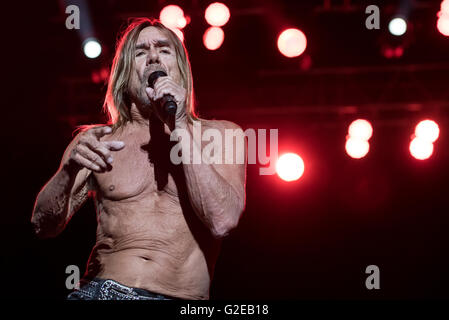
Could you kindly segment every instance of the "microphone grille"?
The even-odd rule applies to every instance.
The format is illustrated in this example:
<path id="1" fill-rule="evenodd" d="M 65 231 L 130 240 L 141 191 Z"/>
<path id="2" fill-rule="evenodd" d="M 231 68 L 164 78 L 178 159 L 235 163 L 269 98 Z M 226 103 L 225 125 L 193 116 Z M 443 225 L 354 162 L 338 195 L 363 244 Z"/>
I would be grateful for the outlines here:
<path id="1" fill-rule="evenodd" d="M 156 80 L 160 77 L 167 76 L 167 75 L 164 71 L 158 70 L 160 71 L 155 71 L 151 73 L 148 79 L 148 85 L 150 88 L 154 88 L 154 84 Z"/>

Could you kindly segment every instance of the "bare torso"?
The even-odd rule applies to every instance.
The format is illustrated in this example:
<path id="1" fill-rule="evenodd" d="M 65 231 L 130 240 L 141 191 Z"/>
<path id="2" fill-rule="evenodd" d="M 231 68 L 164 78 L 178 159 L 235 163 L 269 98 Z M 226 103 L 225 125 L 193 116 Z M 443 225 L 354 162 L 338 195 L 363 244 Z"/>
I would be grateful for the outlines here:
<path id="1" fill-rule="evenodd" d="M 95 173 L 91 176 L 97 213 L 97 241 L 89 260 L 86 277 L 96 277 L 115 280 L 127 286 L 136 287 L 171 296 L 188 299 L 209 299 L 209 287 L 220 244 L 218 240 L 214 239 L 192 210 L 186 194 L 182 167 L 171 165 L 167 153 L 169 149 L 167 135 L 151 133 L 147 130 L 138 129 L 133 125 L 127 125 L 125 129 L 103 137 L 101 141 L 120 140 L 125 142 L 125 148 L 113 154 L 114 159 L 111 170 L 104 173 Z"/>

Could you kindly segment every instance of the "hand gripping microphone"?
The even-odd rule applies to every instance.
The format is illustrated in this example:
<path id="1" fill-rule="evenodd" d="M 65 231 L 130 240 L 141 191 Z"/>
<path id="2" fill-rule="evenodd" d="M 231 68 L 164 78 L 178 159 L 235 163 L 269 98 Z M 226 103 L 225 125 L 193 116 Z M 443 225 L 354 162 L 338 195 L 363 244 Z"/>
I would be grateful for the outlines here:
<path id="1" fill-rule="evenodd" d="M 173 96 L 169 94 L 165 94 L 160 100 L 160 102 L 163 107 L 164 112 L 169 115 L 175 115 L 177 110 L 177 105 Z M 160 77 L 167 76 L 167 74 L 163 71 L 155 71 L 150 74 L 150 75 L 148 79 L 148 85 L 149 87 L 154 89 L 154 84 L 156 80 Z"/>

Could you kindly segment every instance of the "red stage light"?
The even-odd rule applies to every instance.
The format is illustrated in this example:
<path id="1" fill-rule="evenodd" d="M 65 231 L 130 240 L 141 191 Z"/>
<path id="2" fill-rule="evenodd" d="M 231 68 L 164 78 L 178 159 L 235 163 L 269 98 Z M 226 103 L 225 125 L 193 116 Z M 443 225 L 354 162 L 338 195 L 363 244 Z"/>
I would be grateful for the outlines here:
<path id="1" fill-rule="evenodd" d="M 368 140 L 372 137 L 373 131 L 372 125 L 369 121 L 362 119 L 358 119 L 354 121 L 353 121 L 349 127 L 348 132 L 350 137 L 353 138 L 358 138 L 364 140 Z"/>
<path id="2" fill-rule="evenodd" d="M 360 138 L 350 137 L 348 137 L 345 146 L 346 151 L 349 156 L 355 159 L 359 159 L 365 157 L 366 155 L 369 151 L 369 146 L 370 148 L 368 141 Z"/>
<path id="3" fill-rule="evenodd" d="M 277 41 L 277 45 L 280 52 L 285 56 L 290 58 L 299 56 L 304 52 L 307 46 L 307 41 L 306 37 L 304 33 L 298 29 L 290 28 L 292 29 L 287 29 L 282 32 L 279 36 Z"/>
<path id="4" fill-rule="evenodd" d="M 442 0 L 441 7 L 441 12 L 448 13 L 449 15 L 449 0 L 444 0 L 443 2 Z"/>
<path id="5" fill-rule="evenodd" d="M 427 140 L 421 138 L 415 137 L 411 142 L 409 148 L 411 155 L 415 158 L 419 160 L 425 160 L 429 158 L 432 154 L 434 149 L 433 143 L 432 143 Z"/>
<path id="6" fill-rule="evenodd" d="M 437 28 L 439 32 L 445 36 L 449 36 L 449 17 L 445 16 L 444 17 L 440 17 L 437 22 Z"/>
<path id="7" fill-rule="evenodd" d="M 210 50 L 215 50 L 219 48 L 222 44 L 224 40 L 224 34 L 223 30 L 219 27 L 209 27 L 205 32 L 203 36 L 203 43 L 206 48 Z"/>
<path id="8" fill-rule="evenodd" d="M 159 19 L 165 26 L 171 29 L 179 28 L 181 29 L 185 26 L 187 22 L 183 12 L 182 8 L 176 5 L 168 5 L 161 10 Z"/>
<path id="9" fill-rule="evenodd" d="M 205 18 L 206 20 L 211 26 L 220 27 L 226 24 L 228 21 L 230 17 L 230 12 L 227 6 L 222 3 L 215 2 L 217 3 L 213 3 L 208 6 L 205 12 Z"/>
<path id="10" fill-rule="evenodd" d="M 94 70 L 91 74 L 91 78 L 92 82 L 97 84 L 101 82 L 101 78 L 99 73 L 95 71 Z"/>
<path id="11" fill-rule="evenodd" d="M 396 59 L 397 58 L 403 57 L 401 56 L 404 54 L 404 50 L 403 47 L 399 46 L 397 47 L 396 47 L 394 51 Z"/>
<path id="12" fill-rule="evenodd" d="M 393 58 L 394 54 L 394 50 L 392 48 L 388 47 L 387 47 L 385 48 L 384 48 L 382 52 L 384 56 L 388 59 L 389 59 Z"/>
<path id="13" fill-rule="evenodd" d="M 431 143 L 435 142 L 438 139 L 440 130 L 438 125 L 435 121 L 431 120 L 426 120 L 419 122 L 417 126 L 415 128 L 415 136 Z"/>
<path id="14" fill-rule="evenodd" d="M 305 167 L 304 168 L 304 163 L 300 156 L 296 154 L 292 153 L 286 153 L 279 157 L 276 163 L 276 171 L 279 177 L 285 181 L 294 181 L 299 179 L 303 175 Z"/>
<path id="15" fill-rule="evenodd" d="M 437 14 L 439 18 L 437 21 L 437 28 L 439 32 L 445 36 L 449 36 L 449 0 L 444 0 L 441 4 L 441 9 Z"/>
<path id="16" fill-rule="evenodd" d="M 187 20 L 184 16 L 178 19 L 178 27 L 176 28 L 181 29 L 182 29 L 186 26 L 187 22 Z"/>
<path id="17" fill-rule="evenodd" d="M 100 70 L 100 74 L 99 74 L 102 81 L 107 81 L 109 77 L 109 69 L 105 67 L 104 67 Z"/>

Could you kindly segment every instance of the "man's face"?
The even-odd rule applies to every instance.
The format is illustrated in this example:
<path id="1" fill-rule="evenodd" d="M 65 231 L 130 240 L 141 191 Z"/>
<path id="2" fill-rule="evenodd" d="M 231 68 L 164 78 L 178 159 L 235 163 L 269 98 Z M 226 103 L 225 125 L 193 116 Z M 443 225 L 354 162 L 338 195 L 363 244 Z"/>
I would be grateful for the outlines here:
<path id="1" fill-rule="evenodd" d="M 140 33 L 136 43 L 134 62 L 135 67 L 132 71 L 130 87 L 130 92 L 133 100 L 141 105 L 146 106 L 151 104 L 145 89 L 148 85 L 148 77 L 152 72 L 160 70 L 165 71 L 167 75 L 171 77 L 178 85 L 182 86 L 182 78 L 178 67 L 176 53 L 174 45 L 166 35 L 158 28 L 150 26 L 143 29 Z"/>

